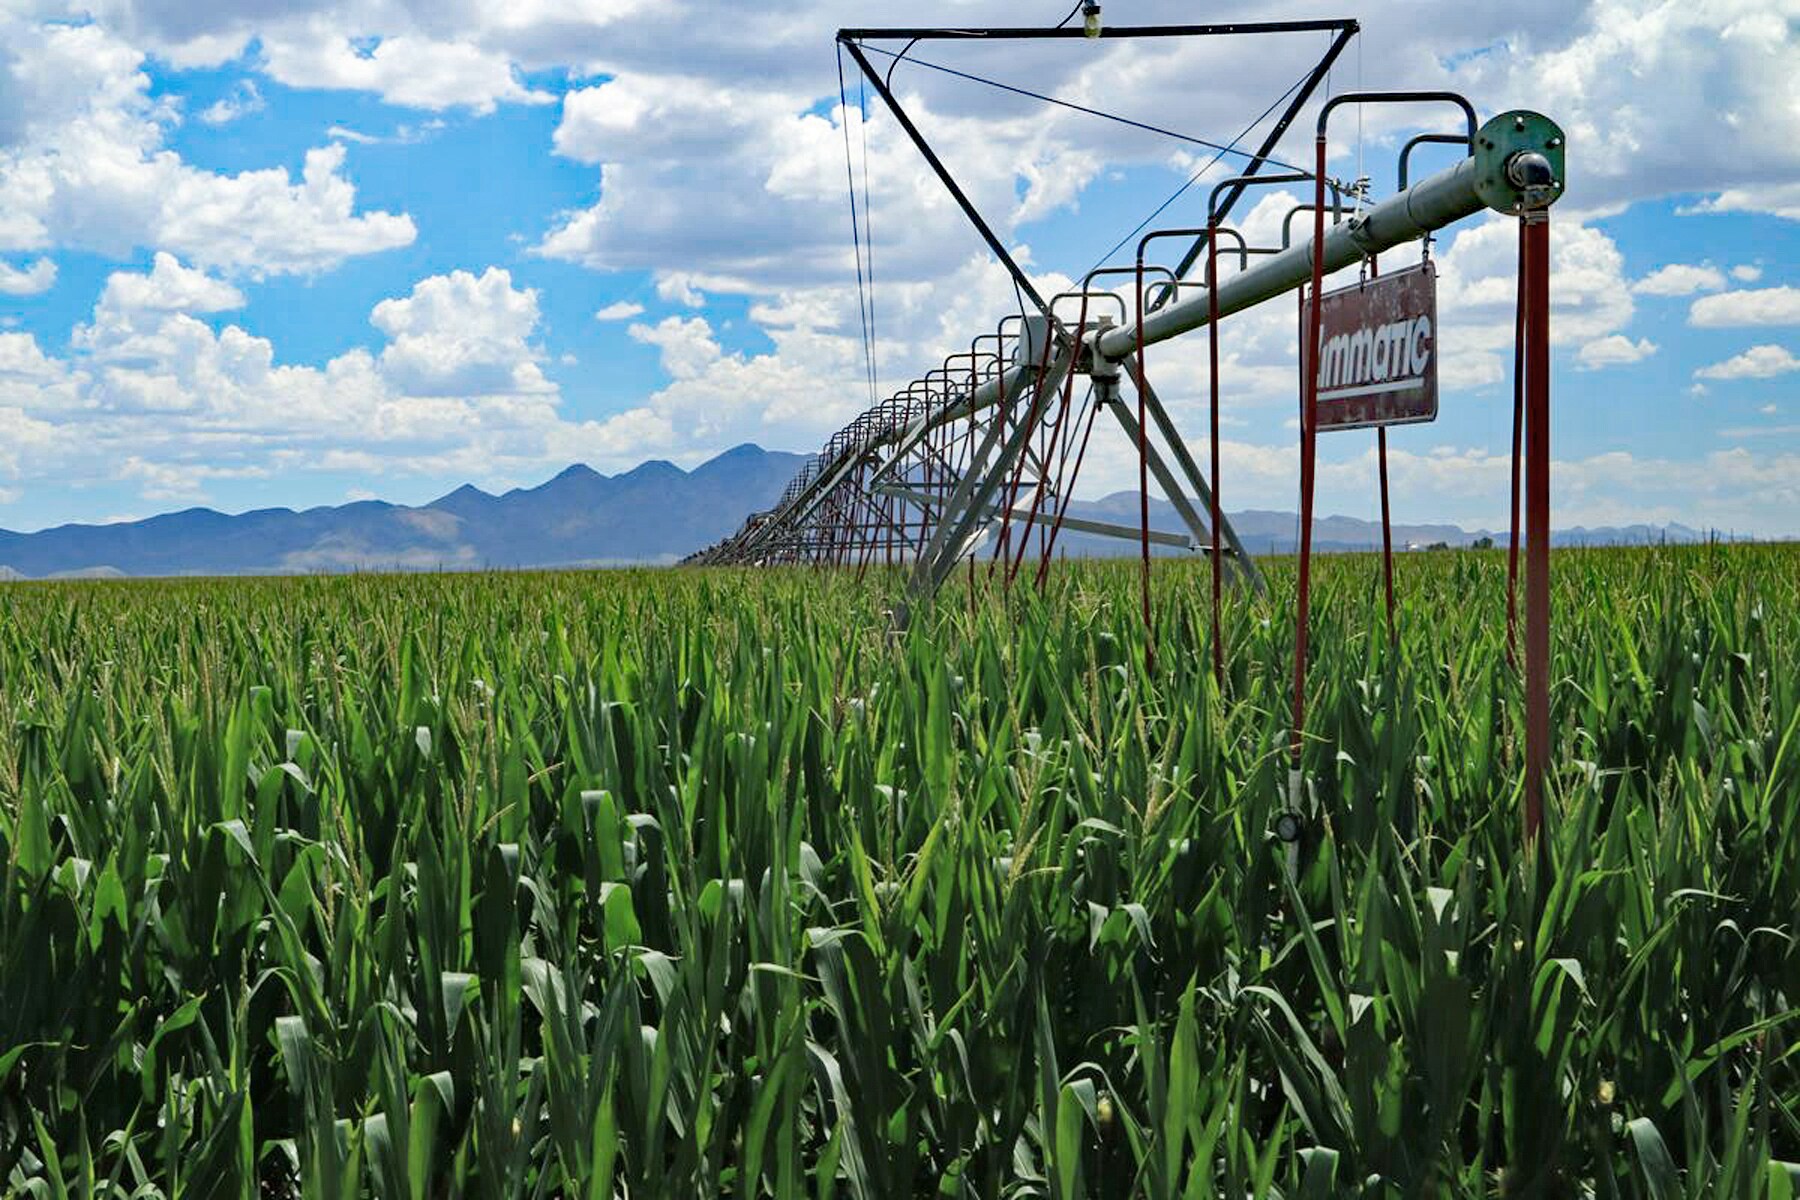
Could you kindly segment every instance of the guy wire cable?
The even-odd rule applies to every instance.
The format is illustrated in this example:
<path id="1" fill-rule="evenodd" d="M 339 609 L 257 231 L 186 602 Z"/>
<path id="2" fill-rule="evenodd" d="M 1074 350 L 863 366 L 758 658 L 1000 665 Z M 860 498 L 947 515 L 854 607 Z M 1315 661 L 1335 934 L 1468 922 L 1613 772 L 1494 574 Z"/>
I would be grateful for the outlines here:
<path id="1" fill-rule="evenodd" d="M 845 148 L 846 175 L 851 207 L 853 241 L 858 287 L 859 310 L 865 353 L 865 372 L 869 386 L 871 407 L 878 403 L 874 383 L 874 353 L 872 341 L 873 336 L 864 277 L 859 214 L 856 199 L 856 181 L 848 125 L 848 101 L 842 66 L 842 50 L 840 45 L 837 52 L 837 66 L 840 89 L 840 117 Z M 859 122 L 863 115 L 859 108 Z"/>
<path id="2" fill-rule="evenodd" d="M 869 180 L 867 122 L 860 114 L 867 113 L 866 78 L 859 71 L 859 130 L 861 134 L 863 189 L 864 193 L 863 218 L 867 247 L 868 303 L 870 331 L 868 357 L 872 394 L 880 397 L 879 372 L 878 322 L 876 313 L 875 248 L 872 227 L 873 195 Z"/>

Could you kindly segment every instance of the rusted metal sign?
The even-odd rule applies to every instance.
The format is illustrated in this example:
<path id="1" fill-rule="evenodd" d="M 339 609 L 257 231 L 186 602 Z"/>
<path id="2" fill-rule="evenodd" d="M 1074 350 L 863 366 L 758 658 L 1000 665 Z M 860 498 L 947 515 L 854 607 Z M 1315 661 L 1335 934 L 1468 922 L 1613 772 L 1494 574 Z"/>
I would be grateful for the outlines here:
<path id="1" fill-rule="evenodd" d="M 1322 303 L 1316 426 L 1319 430 L 1362 428 L 1433 421 L 1438 410 L 1436 300 L 1435 270 L 1429 261 L 1415 267 L 1371 279 L 1324 295 Z M 1303 372 L 1310 357 L 1303 332 L 1301 355 Z M 1304 311 L 1300 328 L 1305 332 L 1311 311 Z"/>

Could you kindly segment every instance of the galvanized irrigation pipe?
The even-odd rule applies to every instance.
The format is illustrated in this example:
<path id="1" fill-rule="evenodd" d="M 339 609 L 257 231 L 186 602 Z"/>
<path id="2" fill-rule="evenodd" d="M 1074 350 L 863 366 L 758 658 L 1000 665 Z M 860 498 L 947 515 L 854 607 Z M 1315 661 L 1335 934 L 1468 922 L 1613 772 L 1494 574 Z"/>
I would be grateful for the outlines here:
<path id="1" fill-rule="evenodd" d="M 1525 200 L 1524 190 L 1507 176 L 1508 158 L 1482 146 L 1484 139 L 1503 149 L 1513 142 L 1488 135 L 1499 128 L 1513 133 L 1522 122 L 1538 130 L 1555 129 L 1548 119 L 1536 113 L 1508 112 L 1491 119 L 1478 133 L 1476 153 L 1324 231 L 1323 264 L 1327 275 L 1420 238 L 1484 210 L 1515 214 Z M 1312 271 L 1313 248 L 1311 238 L 1223 279 L 1217 287 L 1216 310 L 1221 320 L 1294 290 L 1309 281 Z M 1208 325 L 1214 298 L 1200 294 L 1176 301 L 1148 315 L 1142 322 L 1144 344 L 1155 345 Z M 1135 323 L 1095 331 L 1086 338 L 1103 359 L 1121 363 L 1135 352 L 1138 329 Z M 990 379 L 943 415 L 961 416 L 994 403 L 1023 367 L 1015 365 L 1000 378 Z M 1561 163 L 1558 156 L 1553 189 L 1561 190 Z"/>
<path id="2" fill-rule="evenodd" d="M 1544 207 L 1559 195 L 1563 184 L 1563 138 L 1558 126 L 1535 112 L 1513 111 L 1494 117 L 1478 130 L 1470 156 L 1324 231 L 1321 260 L 1327 275 L 1364 259 L 1419 239 L 1485 209 L 1510 214 Z M 1314 254 L 1312 238 L 1262 260 L 1220 282 L 1215 293 L 1176 300 L 1142 318 L 1143 344 L 1154 345 L 1207 325 L 1215 311 L 1220 320 L 1299 288 L 1311 278 Z M 967 417 L 1010 394 L 1023 374 L 1033 371 L 1036 363 L 1016 363 L 974 387 L 961 401 L 946 405 L 925 422 L 926 429 Z M 1090 354 L 1078 357 L 1120 363 L 1133 354 L 1138 341 L 1138 322 L 1084 334 Z M 787 508 L 769 515 L 767 525 L 779 524 L 813 499 L 823 479 L 804 489 Z M 1541 156 L 1548 180 L 1510 170 L 1521 153 Z M 856 456 L 870 454 L 901 439 L 905 431 L 890 429 L 856 448 Z"/>

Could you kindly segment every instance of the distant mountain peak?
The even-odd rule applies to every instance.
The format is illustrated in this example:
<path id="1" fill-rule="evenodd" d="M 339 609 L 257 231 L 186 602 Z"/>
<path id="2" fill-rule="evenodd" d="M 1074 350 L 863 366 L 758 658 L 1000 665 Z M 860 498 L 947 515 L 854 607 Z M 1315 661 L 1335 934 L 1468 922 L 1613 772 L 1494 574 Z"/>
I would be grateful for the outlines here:
<path id="1" fill-rule="evenodd" d="M 279 573 L 349 570 L 427 570 L 669 562 L 735 531 L 748 511 L 770 506 L 807 460 L 804 455 L 765 451 L 747 443 L 713 459 L 727 468 L 707 474 L 689 473 L 667 460 L 650 460 L 618 476 L 607 476 L 582 463 L 573 463 L 542 484 L 495 495 L 469 483 L 418 507 L 367 501 L 295 511 L 275 507 L 236 515 L 196 507 L 139 521 L 103 525 L 69 525 L 28 534 L 0 531 L 0 580 L 72 572 L 144 575 Z"/>
<path id="2" fill-rule="evenodd" d="M 442 507 L 452 504 L 479 503 L 494 500 L 492 494 L 472 484 L 466 483 L 447 493 L 425 507 Z"/>
<path id="3" fill-rule="evenodd" d="M 736 461 L 746 459 L 754 459 L 762 457 L 768 453 L 757 444 L 752 442 L 745 442 L 726 450 L 710 459 L 706 465 L 726 461 Z"/>

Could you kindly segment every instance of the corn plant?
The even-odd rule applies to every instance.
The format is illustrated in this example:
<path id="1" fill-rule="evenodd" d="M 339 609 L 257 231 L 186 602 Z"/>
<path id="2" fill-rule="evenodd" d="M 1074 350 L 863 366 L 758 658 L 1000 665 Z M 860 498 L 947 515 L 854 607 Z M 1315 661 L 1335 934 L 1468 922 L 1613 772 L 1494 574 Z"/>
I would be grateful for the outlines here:
<path id="1" fill-rule="evenodd" d="M 1704 546 L 1557 553 L 1553 776 L 1542 838 L 1521 842 L 1521 697 L 1504 638 L 1504 559 L 1480 552 L 1407 556 L 1391 642 L 1374 560 L 1334 556 L 1317 568 L 1305 757 L 1310 817 L 1293 847 L 1276 836 L 1286 797 L 1293 571 L 1270 563 L 1271 600 L 1234 596 L 1225 612 L 1226 679 L 1212 677 L 1206 564 L 1159 562 L 1155 579 L 1157 674 L 1148 675 L 1130 566 L 1060 566 L 1044 594 L 962 578 L 895 629 L 903 577 L 771 570 L 6 585 L 0 592 L 0 1173 L 6 1194 L 49 1197 L 998 1197 L 1408 1196 L 1793 1197 L 1800 1162 L 1800 550 Z"/>

